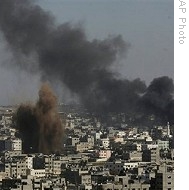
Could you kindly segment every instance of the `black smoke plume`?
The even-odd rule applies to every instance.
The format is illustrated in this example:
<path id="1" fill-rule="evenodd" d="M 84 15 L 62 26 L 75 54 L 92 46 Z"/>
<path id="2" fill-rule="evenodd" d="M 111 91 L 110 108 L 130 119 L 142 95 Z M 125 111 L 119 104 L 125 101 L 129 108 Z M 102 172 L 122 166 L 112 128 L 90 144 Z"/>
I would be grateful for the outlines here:
<path id="1" fill-rule="evenodd" d="M 120 35 L 101 40 L 96 39 L 89 41 L 86 36 L 84 29 L 80 26 L 74 26 L 69 23 L 67 23 L 57 26 L 51 14 L 42 10 L 39 6 L 34 4 L 29 0 L 0 0 L 0 29 L 3 33 L 5 38 L 8 43 L 10 48 L 17 59 L 17 64 L 23 69 L 29 70 L 31 72 L 34 67 L 33 63 L 37 63 L 37 67 L 42 75 L 42 78 L 50 81 L 59 80 L 70 89 L 70 91 L 77 95 L 82 103 L 88 108 L 93 111 L 104 112 L 110 111 L 113 112 L 122 112 L 142 110 L 139 106 L 143 105 L 147 108 L 153 109 L 153 106 L 147 106 L 146 101 L 151 99 L 148 98 L 151 87 L 148 88 L 146 93 L 146 86 L 144 82 L 139 79 L 132 81 L 119 79 L 111 69 L 111 67 L 120 57 L 126 53 L 130 45 L 124 41 Z M 145 92 L 144 103 L 140 103 L 140 99 Z M 23 61 L 25 57 L 33 60 L 31 61 Z M 160 111 L 165 108 L 164 104 Z M 164 98 L 164 96 L 160 96 L 159 98 Z"/>
<path id="2" fill-rule="evenodd" d="M 15 117 L 16 127 L 19 131 L 23 140 L 23 149 L 25 153 L 40 152 L 47 154 L 55 152 L 59 152 L 61 151 L 63 132 L 63 126 L 57 111 L 57 100 L 54 94 L 50 88 L 48 84 L 43 84 L 39 92 L 39 99 L 35 106 L 27 104 L 28 105 L 21 105 L 18 109 Z"/>
<path id="3" fill-rule="evenodd" d="M 140 107 L 144 113 L 149 114 L 153 114 L 157 116 L 163 120 L 164 122 L 168 122 L 169 121 L 172 125 L 174 122 L 174 111 L 173 113 L 174 107 L 174 98 L 173 100 L 174 89 L 173 80 L 170 78 L 165 76 L 163 77 L 155 78 L 147 88 L 145 93 L 140 100 L 141 105 L 140 106 Z"/>

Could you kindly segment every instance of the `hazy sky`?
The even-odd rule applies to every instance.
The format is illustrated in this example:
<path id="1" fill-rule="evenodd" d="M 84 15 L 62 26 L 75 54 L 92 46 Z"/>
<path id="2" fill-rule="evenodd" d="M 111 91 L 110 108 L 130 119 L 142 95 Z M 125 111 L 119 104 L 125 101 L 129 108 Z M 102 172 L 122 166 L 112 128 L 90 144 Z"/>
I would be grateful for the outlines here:
<path id="1" fill-rule="evenodd" d="M 110 35 L 122 35 L 123 39 L 131 44 L 131 46 L 128 52 L 127 58 L 121 62 L 121 64 L 115 66 L 116 70 L 124 77 L 131 79 L 139 77 L 143 80 L 145 80 L 147 84 L 155 78 L 165 75 L 174 78 L 174 0 L 36 0 L 36 3 L 46 10 L 50 11 L 55 17 L 58 23 L 70 22 L 75 23 L 81 22 L 85 29 L 89 39 L 97 38 L 98 39 L 103 39 Z M 5 48 L 5 43 L 0 35 L 0 105 L 19 103 L 23 100 L 32 100 L 36 98 L 39 85 L 40 85 L 39 75 L 32 76 L 32 75 L 21 71 L 9 68 L 3 66 L 7 61 L 11 61 L 12 58 Z"/>

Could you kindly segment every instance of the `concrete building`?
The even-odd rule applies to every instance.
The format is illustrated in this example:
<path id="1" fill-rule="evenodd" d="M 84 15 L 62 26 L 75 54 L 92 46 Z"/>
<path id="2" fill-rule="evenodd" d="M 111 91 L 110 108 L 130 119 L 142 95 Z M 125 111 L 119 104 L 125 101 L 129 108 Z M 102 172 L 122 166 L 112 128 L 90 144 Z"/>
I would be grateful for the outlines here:
<path id="1" fill-rule="evenodd" d="M 133 151 L 129 153 L 129 157 L 130 159 L 128 160 L 133 161 L 138 161 L 138 162 L 142 161 L 142 152 L 134 151 Z"/>
<path id="2" fill-rule="evenodd" d="M 116 161 L 114 162 L 106 162 L 105 164 L 105 168 L 109 169 L 110 174 L 115 175 L 119 175 L 120 171 L 122 171 L 123 170 L 124 162 L 120 161 Z"/>
<path id="3" fill-rule="evenodd" d="M 22 140 L 18 138 L 9 138 L 5 140 L 5 150 L 12 151 L 22 151 Z"/>
<path id="4" fill-rule="evenodd" d="M 100 145 L 104 148 L 106 149 L 109 148 L 109 144 L 110 144 L 109 138 L 102 138 L 104 139 L 100 139 Z"/>
<path id="5" fill-rule="evenodd" d="M 125 170 L 125 171 L 129 169 L 137 168 L 139 164 L 138 162 L 128 162 L 120 161 L 116 161 L 114 162 L 106 162 L 105 164 L 105 168 L 109 169 L 110 174 L 115 175 L 119 175 L 121 171 Z"/>
<path id="6" fill-rule="evenodd" d="M 145 162 L 150 162 L 159 163 L 160 159 L 160 155 L 159 150 L 158 148 L 149 150 L 147 149 L 148 150 L 143 150 L 142 155 L 142 161 Z"/>
<path id="7" fill-rule="evenodd" d="M 136 144 L 137 151 L 141 151 L 142 149 L 142 144 L 137 142 L 133 143 Z"/>
<path id="8" fill-rule="evenodd" d="M 80 142 L 80 141 L 79 137 L 69 137 L 67 140 L 67 145 L 75 146 L 76 144 Z"/>
<path id="9" fill-rule="evenodd" d="M 76 151 L 79 152 L 83 152 L 93 148 L 93 145 L 91 143 L 87 142 L 81 142 L 77 144 L 76 145 Z"/>
<path id="10" fill-rule="evenodd" d="M 155 175 L 155 178 L 152 178 L 151 182 L 151 186 L 150 190 L 174 190 L 174 171 L 172 166 L 169 166 L 165 164 L 164 164 L 160 166 L 157 171 Z"/>
<path id="11" fill-rule="evenodd" d="M 48 155 L 50 156 L 46 156 L 45 159 L 45 171 L 47 175 L 60 175 L 61 173 L 61 165 L 63 162 L 60 157 L 56 157 L 55 155 Z"/>
<path id="12" fill-rule="evenodd" d="M 163 149 L 169 149 L 169 141 L 157 140 L 157 144 L 160 150 Z"/>
<path id="13" fill-rule="evenodd" d="M 118 190 L 122 190 L 122 185 L 121 184 L 107 183 L 105 184 L 100 185 L 99 184 L 98 189 L 109 190 L 113 190 L 117 189 Z"/>
<path id="14" fill-rule="evenodd" d="M 96 141 L 99 140 L 102 133 L 100 132 L 95 132 L 92 134 L 94 137 L 95 142 Z"/>
<path id="15" fill-rule="evenodd" d="M 16 177 L 25 176 L 27 175 L 27 171 L 28 169 L 32 169 L 33 166 L 32 157 L 21 155 L 23 156 L 16 156 L 10 159 L 12 160 L 5 162 L 5 173 L 7 177 Z"/>
<path id="16" fill-rule="evenodd" d="M 27 171 L 27 175 L 30 175 L 34 177 L 45 177 L 46 173 L 45 175 L 45 169 L 28 169 Z"/>
<path id="17" fill-rule="evenodd" d="M 111 150 L 98 150 L 96 153 L 99 158 L 107 158 L 107 159 L 111 157 Z"/>
<path id="18" fill-rule="evenodd" d="M 117 142 L 115 143 L 120 142 L 122 142 L 120 143 L 124 142 L 124 138 L 122 137 L 115 137 L 114 142 Z"/>
<path id="19" fill-rule="evenodd" d="M 141 150 L 142 148 L 142 150 L 146 150 L 149 149 L 147 150 L 154 149 L 158 148 L 158 144 L 142 144 Z"/>

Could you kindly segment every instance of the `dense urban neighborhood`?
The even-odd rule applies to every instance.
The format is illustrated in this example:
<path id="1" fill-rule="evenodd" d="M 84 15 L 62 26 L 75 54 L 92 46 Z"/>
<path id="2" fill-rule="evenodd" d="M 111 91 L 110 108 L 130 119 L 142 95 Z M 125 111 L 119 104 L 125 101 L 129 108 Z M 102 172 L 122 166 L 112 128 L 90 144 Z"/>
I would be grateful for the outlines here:
<path id="1" fill-rule="evenodd" d="M 14 116 L 16 109 L 15 107 L 0 107 L 0 189 L 7 190 L 88 190 L 168 190 L 174 190 L 174 127 L 168 122 L 163 125 L 141 126 L 136 126 L 134 120 L 123 113 L 110 113 L 105 116 L 101 115 L 100 117 L 96 114 L 88 113 L 87 110 L 82 110 L 67 106 L 61 105 L 59 108 L 59 113 L 62 123 L 64 133 L 61 146 L 61 151 L 56 151 L 50 154 L 45 154 L 41 152 L 33 152 L 31 146 L 31 151 L 27 152 L 23 149 L 24 143 L 22 136 L 20 136 L 17 130 L 14 126 Z M 150 119 L 153 121 L 153 115 Z"/>
<path id="2" fill-rule="evenodd" d="M 185 43 L 186 14 L 186 1 L 179 0 L 175 6 L 173 0 L 72 0 L 0 0 L 0 142 L 0 190 L 174 190 L 176 186 L 174 172 L 176 168 L 174 160 L 174 124 L 176 128 L 175 134 L 182 139 L 175 142 L 182 142 L 180 148 L 182 157 L 179 163 L 180 172 L 175 172 L 180 177 L 178 189 L 184 189 L 188 187 L 182 182 L 187 182 L 187 175 L 183 174 L 183 169 L 187 172 L 184 153 L 186 149 L 183 145 L 183 139 L 187 139 L 186 123 L 181 123 L 187 116 L 187 111 L 183 111 L 183 106 L 187 108 L 187 93 L 181 93 L 178 105 L 182 107 L 177 108 L 182 116 L 178 123 L 174 120 L 174 62 L 175 55 L 174 42 L 174 28 L 179 28 L 177 41 L 182 55 L 178 57 L 179 66 L 176 70 L 182 72 L 177 87 L 183 87 L 179 92 L 183 92 L 188 74 L 183 73 L 186 60 L 184 56 L 185 51 L 180 47 Z M 174 12 L 176 10 L 182 14 L 177 19 Z M 174 27 L 174 16 L 178 22 Z M 181 188 L 181 184 L 186 186 Z"/>

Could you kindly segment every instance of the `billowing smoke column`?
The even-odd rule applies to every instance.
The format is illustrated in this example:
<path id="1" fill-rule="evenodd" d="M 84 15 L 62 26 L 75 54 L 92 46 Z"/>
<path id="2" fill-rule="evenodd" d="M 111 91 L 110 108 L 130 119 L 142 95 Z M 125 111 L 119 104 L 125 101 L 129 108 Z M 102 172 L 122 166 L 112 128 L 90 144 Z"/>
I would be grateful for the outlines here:
<path id="1" fill-rule="evenodd" d="M 53 153 L 61 151 L 63 132 L 63 127 L 59 115 L 57 111 L 57 101 L 55 96 L 50 88 L 47 84 L 43 84 L 39 92 L 39 99 L 35 106 L 31 105 L 22 105 L 18 108 L 15 119 L 16 123 L 16 126 L 20 133 L 23 140 L 23 149 L 25 153 L 37 152 L 41 152 L 46 154 Z"/>
<path id="2" fill-rule="evenodd" d="M 163 77 L 155 78 L 146 90 L 145 94 L 141 97 L 140 102 L 141 103 L 140 108 L 144 113 L 149 114 L 153 114 L 157 116 L 163 120 L 164 122 L 169 121 L 172 125 L 174 122 L 174 102 L 173 98 L 174 90 L 173 80 L 165 76 Z"/>
<path id="3" fill-rule="evenodd" d="M 129 45 L 123 40 L 121 36 L 108 37 L 107 39 L 101 40 L 94 39 L 92 42 L 88 40 L 82 27 L 80 26 L 73 26 L 69 23 L 56 26 L 53 17 L 38 6 L 33 4 L 28 0 L 0 0 L 0 29 L 3 33 L 6 40 L 11 50 L 17 59 L 17 64 L 23 69 L 29 70 L 31 72 L 35 67 L 37 62 L 37 68 L 39 69 L 43 79 L 48 79 L 49 81 L 58 80 L 68 87 L 70 91 L 77 95 L 82 103 L 93 111 L 104 112 L 108 111 L 115 112 L 142 110 L 137 107 L 143 105 L 148 108 L 146 101 L 150 98 L 145 98 L 145 104 L 139 102 L 146 90 L 146 86 L 144 82 L 139 79 L 132 81 L 118 79 L 111 69 L 111 67 L 119 57 L 127 52 Z M 145 97 L 148 97 L 149 91 L 151 91 L 151 86 L 147 90 Z M 165 96 L 159 96 L 159 98 L 163 98 Z M 31 61 L 22 61 L 27 59 Z"/>

